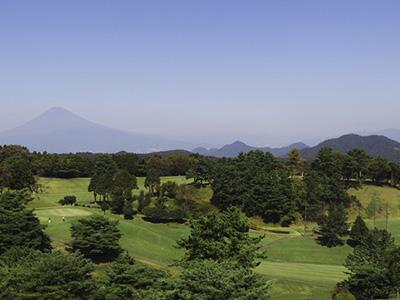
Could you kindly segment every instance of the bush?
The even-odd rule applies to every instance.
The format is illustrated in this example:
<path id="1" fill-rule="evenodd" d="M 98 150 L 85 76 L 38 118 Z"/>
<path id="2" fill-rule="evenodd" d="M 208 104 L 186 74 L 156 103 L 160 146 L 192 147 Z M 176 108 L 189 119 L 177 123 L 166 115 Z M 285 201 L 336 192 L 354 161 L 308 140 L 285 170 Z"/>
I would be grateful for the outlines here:
<path id="1" fill-rule="evenodd" d="M 290 216 L 283 216 L 280 221 L 281 226 L 284 227 L 289 227 L 294 221 L 294 217 Z"/>
<path id="2" fill-rule="evenodd" d="M 161 195 L 171 198 L 176 198 L 178 191 L 178 187 L 177 183 L 170 181 L 166 182 L 161 185 Z"/>
<path id="3" fill-rule="evenodd" d="M 187 216 L 186 212 L 182 209 L 178 207 L 174 208 L 169 208 L 157 206 L 158 207 L 146 207 L 144 210 L 145 217 L 144 219 L 151 222 L 158 223 L 166 223 L 171 222 L 184 223 Z"/>
<path id="4" fill-rule="evenodd" d="M 58 201 L 58 203 L 64 206 L 65 205 L 74 205 L 77 201 L 77 200 L 76 196 L 65 196 L 64 198 Z"/>
<path id="5" fill-rule="evenodd" d="M 336 288 L 333 293 L 332 295 L 332 299 L 335 300 L 355 300 L 356 298 L 345 288 Z"/>

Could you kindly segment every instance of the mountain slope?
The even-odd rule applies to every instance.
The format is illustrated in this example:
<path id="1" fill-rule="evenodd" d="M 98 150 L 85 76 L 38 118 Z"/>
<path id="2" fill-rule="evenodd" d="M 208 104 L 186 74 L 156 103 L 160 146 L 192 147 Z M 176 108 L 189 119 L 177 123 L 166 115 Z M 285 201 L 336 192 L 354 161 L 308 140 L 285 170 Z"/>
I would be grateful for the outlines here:
<path id="1" fill-rule="evenodd" d="M 260 150 L 264 152 L 269 152 L 278 157 L 284 156 L 292 150 L 295 149 L 299 149 L 299 150 L 309 147 L 303 143 L 297 143 L 284 147 L 280 148 L 260 147 L 253 147 L 246 144 L 240 141 L 235 142 L 224 146 L 218 149 L 216 148 L 208 149 L 201 147 L 195 148 L 192 152 L 207 156 L 220 157 L 235 157 L 241 153 L 246 153 L 255 150 Z"/>
<path id="2" fill-rule="evenodd" d="M 11 137 L 19 135 L 46 134 L 58 131 L 63 131 L 72 129 L 91 128 L 102 128 L 102 126 L 98 125 L 83 118 L 63 108 L 55 107 L 50 109 L 44 113 L 30 121 L 20 126 L 10 130 L 1 133 L 1 136 L 9 136 Z"/>
<path id="3" fill-rule="evenodd" d="M 388 129 L 382 130 L 376 133 L 378 135 L 382 135 L 387 137 L 398 142 L 400 142 L 400 129 L 391 128 L 393 129 Z"/>
<path id="4" fill-rule="evenodd" d="M 191 149 L 193 144 L 169 140 L 105 127 L 86 120 L 62 108 L 53 108 L 38 117 L 14 129 L 0 133 L 0 144 L 16 144 L 23 145 L 34 151 L 45 151 L 53 153 L 86 152 L 114 152 L 125 151 L 143 153 L 176 149 Z"/>
<path id="5" fill-rule="evenodd" d="M 384 136 L 376 135 L 366 136 L 362 136 L 354 134 L 348 134 L 350 135 L 345 135 L 338 138 L 332 139 L 327 140 L 314 147 L 309 148 L 301 150 L 301 155 L 306 159 L 310 160 L 315 158 L 319 151 L 323 148 L 328 147 L 340 152 L 346 153 L 354 149 L 360 149 L 366 151 L 370 156 L 375 157 L 382 157 L 387 159 L 391 161 L 400 161 L 400 143 L 390 139 Z"/>

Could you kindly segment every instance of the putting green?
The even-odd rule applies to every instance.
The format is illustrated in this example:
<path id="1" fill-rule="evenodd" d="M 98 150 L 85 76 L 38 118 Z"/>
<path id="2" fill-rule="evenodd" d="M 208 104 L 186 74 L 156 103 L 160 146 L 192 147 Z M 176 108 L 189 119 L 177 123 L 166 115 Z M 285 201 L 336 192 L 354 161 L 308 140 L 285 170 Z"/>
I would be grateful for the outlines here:
<path id="1" fill-rule="evenodd" d="M 342 266 L 338 265 L 329 265 L 302 263 L 297 263 L 275 262 L 268 261 L 263 263 L 256 269 L 259 273 L 274 279 L 280 279 L 288 281 L 292 281 L 298 283 L 310 283 L 319 286 L 333 287 L 338 282 L 342 281 L 346 277 L 345 273 L 346 269 Z"/>
<path id="2" fill-rule="evenodd" d="M 43 219 L 47 219 L 50 217 L 84 217 L 88 216 L 92 214 L 91 212 L 85 209 L 72 207 L 63 207 L 59 208 L 39 209 L 35 210 L 36 215 L 42 220 Z"/>

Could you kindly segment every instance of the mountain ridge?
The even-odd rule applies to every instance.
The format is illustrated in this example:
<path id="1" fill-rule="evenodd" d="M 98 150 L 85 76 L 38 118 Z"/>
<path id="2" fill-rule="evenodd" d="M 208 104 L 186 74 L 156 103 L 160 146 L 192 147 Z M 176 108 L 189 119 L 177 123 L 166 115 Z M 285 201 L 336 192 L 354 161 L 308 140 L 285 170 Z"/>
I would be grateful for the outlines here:
<path id="1" fill-rule="evenodd" d="M 373 135 L 363 136 L 356 134 L 348 134 L 335 138 L 326 140 L 317 145 L 316 146 L 301 150 L 301 154 L 305 159 L 310 160 L 314 159 L 322 148 L 328 147 L 333 149 L 342 153 L 346 153 L 354 149 L 364 150 L 367 154 L 373 157 L 381 157 L 391 161 L 400 161 L 400 143 L 385 136 L 381 135 Z"/>
<path id="2" fill-rule="evenodd" d="M 200 154 L 205 156 L 218 157 L 235 157 L 241 153 L 246 153 L 251 151 L 258 150 L 265 152 L 269 152 L 276 156 L 280 157 L 285 156 L 293 149 L 297 149 L 301 150 L 308 147 L 307 145 L 301 142 L 295 143 L 288 146 L 275 148 L 271 147 L 256 147 L 250 146 L 241 141 L 236 141 L 232 143 L 225 145 L 220 148 L 215 148 L 207 149 L 203 147 L 198 147 L 192 150 L 192 152 Z"/>

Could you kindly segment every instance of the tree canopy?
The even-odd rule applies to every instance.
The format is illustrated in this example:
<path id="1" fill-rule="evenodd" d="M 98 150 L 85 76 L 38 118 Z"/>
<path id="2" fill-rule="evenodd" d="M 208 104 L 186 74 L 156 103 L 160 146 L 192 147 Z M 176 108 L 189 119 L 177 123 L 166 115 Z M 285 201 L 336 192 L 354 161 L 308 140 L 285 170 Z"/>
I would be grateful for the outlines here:
<path id="1" fill-rule="evenodd" d="M 39 220 L 31 210 L 25 208 L 26 203 L 31 200 L 30 195 L 23 191 L 8 191 L 0 194 L 0 254 L 14 247 L 20 247 L 29 248 L 42 251 L 49 251 L 51 248 L 50 239 L 44 231 L 44 226 L 40 224 Z"/>
<path id="2" fill-rule="evenodd" d="M 77 251 L 85 257 L 97 262 L 105 262 L 112 261 L 117 258 L 122 251 L 119 242 L 121 235 L 118 225 L 118 221 L 112 221 L 104 217 L 96 215 L 94 215 L 87 218 L 81 219 L 72 224 L 71 229 L 72 240 L 70 244 L 73 252 Z"/>

